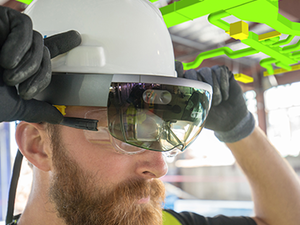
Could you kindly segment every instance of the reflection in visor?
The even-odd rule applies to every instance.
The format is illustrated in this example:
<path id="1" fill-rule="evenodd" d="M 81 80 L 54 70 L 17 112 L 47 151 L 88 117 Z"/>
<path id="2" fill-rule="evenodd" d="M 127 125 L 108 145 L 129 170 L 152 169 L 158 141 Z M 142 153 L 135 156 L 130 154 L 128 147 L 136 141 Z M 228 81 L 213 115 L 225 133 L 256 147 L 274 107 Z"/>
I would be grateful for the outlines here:
<path id="1" fill-rule="evenodd" d="M 107 125 L 107 109 L 106 108 L 102 108 L 89 111 L 88 111 L 83 118 L 88 119 L 98 120 L 97 127 L 98 131 L 83 130 L 84 134 L 86 138 L 90 143 L 94 144 L 101 145 L 103 149 L 109 149 L 113 151 L 116 151 L 123 154 L 136 154 L 145 151 L 145 149 L 139 148 L 126 143 L 115 138 L 111 136 L 108 130 Z"/>
<path id="2" fill-rule="evenodd" d="M 159 84 L 135 83 L 112 83 L 110 89 L 108 104 L 108 128 L 112 136 L 119 140 L 138 147 L 151 150 L 162 151 L 168 151 L 175 148 L 183 150 L 192 142 L 202 129 L 208 112 L 210 95 L 208 91 L 189 87 Z"/>

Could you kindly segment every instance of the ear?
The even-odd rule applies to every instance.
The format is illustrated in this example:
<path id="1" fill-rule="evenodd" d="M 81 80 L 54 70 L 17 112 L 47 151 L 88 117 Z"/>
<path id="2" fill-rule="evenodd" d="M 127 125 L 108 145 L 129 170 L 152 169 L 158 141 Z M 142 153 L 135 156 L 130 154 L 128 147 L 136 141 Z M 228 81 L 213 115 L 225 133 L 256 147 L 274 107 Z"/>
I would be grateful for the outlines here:
<path id="1" fill-rule="evenodd" d="M 50 142 L 48 135 L 45 129 L 45 124 L 30 123 L 22 121 L 17 127 L 16 132 L 16 140 L 20 150 L 23 155 L 36 167 L 41 170 L 46 172 L 51 170 L 52 166 Z"/>

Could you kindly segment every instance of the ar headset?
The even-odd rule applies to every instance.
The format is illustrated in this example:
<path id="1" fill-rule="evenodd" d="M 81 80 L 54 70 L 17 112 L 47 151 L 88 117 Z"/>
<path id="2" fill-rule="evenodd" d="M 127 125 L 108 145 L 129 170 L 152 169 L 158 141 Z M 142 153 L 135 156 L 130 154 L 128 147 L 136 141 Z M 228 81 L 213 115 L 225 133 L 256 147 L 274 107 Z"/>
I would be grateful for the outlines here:
<path id="1" fill-rule="evenodd" d="M 36 99 L 48 102 L 54 105 L 75 106 L 98 106 L 100 110 L 93 110 L 85 114 L 83 118 L 74 118 L 66 117 L 61 124 L 68 126 L 86 130 L 85 135 L 90 142 L 96 144 L 104 140 L 109 140 L 116 149 L 128 154 L 134 154 L 143 150 L 150 150 L 163 152 L 170 156 L 174 155 L 186 149 L 189 144 L 194 140 L 201 130 L 210 108 L 212 92 L 211 86 L 203 82 L 181 78 L 140 75 L 127 75 L 81 74 L 53 73 L 52 81 L 48 88 L 38 95 Z M 105 122 L 99 118 L 108 118 Z"/>

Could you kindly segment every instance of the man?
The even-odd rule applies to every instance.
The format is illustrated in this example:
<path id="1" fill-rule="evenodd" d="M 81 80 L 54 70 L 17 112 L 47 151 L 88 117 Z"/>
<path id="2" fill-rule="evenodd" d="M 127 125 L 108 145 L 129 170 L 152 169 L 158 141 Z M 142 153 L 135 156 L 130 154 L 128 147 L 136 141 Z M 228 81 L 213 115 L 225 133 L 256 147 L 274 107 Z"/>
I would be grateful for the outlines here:
<path id="1" fill-rule="evenodd" d="M 164 196 L 164 187 L 158 178 L 166 174 L 167 168 L 163 155 L 164 149 L 170 144 L 175 147 L 174 139 L 166 137 L 157 144 L 152 138 L 157 136 L 157 129 L 151 126 L 164 124 L 165 117 L 154 111 L 164 106 L 156 106 L 155 99 L 151 94 L 159 94 L 160 89 L 137 86 L 133 84 L 131 89 L 121 83 L 110 81 L 110 94 L 107 94 L 108 104 L 104 106 L 83 106 L 80 101 L 77 105 L 66 104 L 65 110 L 61 109 L 61 113 L 48 103 L 31 99 L 48 85 L 51 73 L 50 66 L 50 58 L 70 50 L 68 57 L 81 48 L 73 48 L 80 44 L 80 35 L 73 31 L 61 34 L 45 39 L 43 44 L 39 35 L 31 29 L 30 19 L 26 16 L 1 6 L 0 19 L 1 38 L 0 42 L 1 88 L 0 102 L 2 103 L 0 114 L 1 121 L 23 120 L 17 127 L 16 140 L 23 155 L 31 162 L 33 169 L 33 184 L 27 205 L 21 216 L 12 224 L 24 225 L 47 224 L 51 225 L 88 224 L 154 224 L 240 224 L 276 225 L 287 224 L 299 224 L 300 194 L 299 180 L 288 164 L 283 160 L 261 131 L 254 124 L 253 118 L 246 108 L 241 91 L 231 72 L 225 67 L 204 68 L 198 71 L 191 70 L 183 74 L 181 65 L 176 63 L 178 76 L 186 78 L 179 81 L 186 82 L 190 79 L 198 80 L 211 84 L 214 92 L 212 106 L 204 126 L 215 131 L 216 136 L 222 141 L 226 142 L 248 179 L 252 189 L 256 215 L 252 218 L 239 217 L 231 218 L 221 216 L 207 218 L 191 213 L 176 213 L 172 211 L 162 212 L 161 206 Z M 114 10 L 122 9 L 131 2 L 140 7 L 136 10 L 115 13 L 125 20 L 130 15 L 145 10 L 150 13 L 154 9 L 144 1 L 104 1 L 93 1 L 96 7 L 100 2 L 104 6 L 113 2 L 118 2 Z M 185 96 L 180 85 L 175 88 L 164 87 L 165 99 L 170 106 L 171 97 Z M 188 113 L 191 122 L 191 115 L 205 115 L 206 108 L 204 95 L 200 95 L 203 108 Z M 69 127 L 75 125 L 64 118 L 82 118 L 75 127 L 84 124 L 85 128 L 78 129 Z M 97 120 L 98 131 L 87 130 L 87 123 Z M 150 109 L 144 112 L 140 105 L 149 98 L 154 101 L 147 105 Z M 162 127 L 164 136 L 173 135 L 169 127 Z M 178 111 L 179 103 L 171 107 L 170 114 Z M 127 135 L 125 140 L 119 132 L 123 130 L 135 132 L 133 136 L 130 132 L 121 134 Z M 183 101 L 190 108 L 196 100 L 191 97 L 191 102 Z M 86 45 L 85 33 L 79 30 L 83 38 L 82 46 Z M 48 6 L 46 1 L 38 1 L 33 8 L 39 8 L 39 2 Z M 136 66 L 136 70 L 140 69 L 139 65 L 146 61 L 141 54 L 142 61 Z M 123 102 L 121 97 L 127 90 L 128 94 Z M 116 118 L 114 114 L 118 115 L 123 109 L 125 113 Z M 139 138 L 143 129 L 149 130 Z M 49 97 L 57 94 L 50 91 Z M 126 121 L 117 121 L 124 117 Z M 15 85 L 19 84 L 17 93 Z M 74 83 L 72 90 L 77 89 Z M 64 94 L 64 90 L 56 90 Z M 186 144 L 181 140 L 178 144 Z M 112 32 L 106 29 L 104 33 Z M 101 75 L 103 83 L 105 76 Z M 126 110 L 122 108 L 127 103 Z M 80 1 L 73 2 L 80 5 Z M 109 64 L 102 64 L 101 68 Z M 63 100 L 71 101 L 75 98 Z M 156 76 L 157 83 L 160 78 Z M 135 138 L 135 142 L 130 141 Z"/>

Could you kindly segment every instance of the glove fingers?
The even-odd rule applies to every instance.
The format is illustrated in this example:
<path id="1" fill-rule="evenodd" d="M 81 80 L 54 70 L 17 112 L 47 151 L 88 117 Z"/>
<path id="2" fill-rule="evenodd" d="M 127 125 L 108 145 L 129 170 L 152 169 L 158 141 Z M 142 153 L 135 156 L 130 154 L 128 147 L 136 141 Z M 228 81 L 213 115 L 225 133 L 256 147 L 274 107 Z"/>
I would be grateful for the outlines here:
<path id="1" fill-rule="evenodd" d="M 75 47 L 77 47 L 81 42 L 81 37 L 79 33 L 76 31 L 72 30 L 67 32 L 58 34 L 44 39 L 44 45 L 48 48 L 50 52 L 51 58 L 53 58 L 60 54 L 62 54 L 68 51 L 69 51 Z"/>
<path id="2" fill-rule="evenodd" d="M 212 104 L 214 106 L 220 104 L 220 103 L 222 100 L 222 94 L 220 90 L 220 86 L 218 81 L 217 76 L 214 71 L 211 68 L 205 67 L 198 70 L 199 77 L 200 75 L 203 81 L 211 85 L 213 89 L 213 93 Z"/>
<path id="3" fill-rule="evenodd" d="M 228 100 L 229 96 L 229 84 L 230 72 L 226 66 L 213 66 L 212 69 L 213 70 L 220 87 L 220 91 L 222 96 L 223 101 L 224 101 Z"/>
<path id="4" fill-rule="evenodd" d="M 0 122 L 5 121 L 23 120 L 24 121 L 37 123 L 42 122 L 48 122 L 54 124 L 58 124 L 63 120 L 63 116 L 56 108 L 45 102 L 38 101 L 34 99 L 32 100 L 23 100 L 17 93 L 17 89 L 13 86 L 8 86 L 3 83 L 0 78 L 0 90 L 2 94 L 0 96 L 1 107 L 0 108 Z"/>
<path id="5" fill-rule="evenodd" d="M 217 77 L 216 73 L 212 70 L 213 89 L 213 95 L 212 102 L 212 106 L 216 106 L 218 105 L 224 100 L 222 94 L 220 84 L 217 78 Z"/>
<path id="6" fill-rule="evenodd" d="M 43 41 L 42 37 L 38 32 L 34 31 L 32 45 L 28 52 L 25 55 L 21 61 L 18 65 L 18 66 L 13 69 L 4 71 L 3 78 L 6 84 L 12 86 L 16 85 L 24 81 L 30 77 L 37 72 L 40 66 L 43 56 Z"/>
<path id="7" fill-rule="evenodd" d="M 193 80 L 198 80 L 202 81 L 200 76 L 198 75 L 197 71 L 192 69 L 193 70 L 190 70 L 186 71 L 184 75 L 182 76 L 185 78 Z"/>
<path id="8" fill-rule="evenodd" d="M 210 68 L 206 67 L 202 68 L 197 71 L 199 77 L 201 77 L 201 79 L 198 79 L 209 84 L 212 86 L 213 86 L 212 72 Z"/>
<path id="9" fill-rule="evenodd" d="M 50 54 L 47 48 L 45 47 L 44 46 L 43 58 L 39 69 L 36 74 L 35 74 L 19 85 L 19 94 L 22 98 L 26 100 L 31 99 L 37 94 L 46 88 L 49 84 L 51 80 L 51 75 L 52 75 L 51 71 L 51 67 Z"/>
<path id="10" fill-rule="evenodd" d="M 33 99 L 31 100 L 22 100 L 22 104 L 24 109 L 22 111 L 22 115 L 19 115 L 17 119 L 19 120 L 23 120 L 29 122 L 37 123 L 42 122 L 47 122 L 53 124 L 59 124 L 63 119 L 63 115 L 54 107 L 48 103 Z"/>
<path id="11" fill-rule="evenodd" d="M 0 25 L 4 27 L 7 23 L 10 26 L 2 32 L 7 33 L 7 35 L 1 33 L 1 37 L 7 37 L 2 47 L 0 54 L 0 66 L 6 69 L 11 69 L 15 67 L 21 60 L 30 47 L 32 39 L 32 24 L 31 20 L 27 15 L 23 14 L 11 9 L 5 8 L 6 12 L 0 16 L 0 21 L 3 21 Z"/>
<path id="12" fill-rule="evenodd" d="M 183 78 L 183 74 L 184 72 L 182 63 L 179 61 L 175 61 L 175 69 L 177 73 L 177 77 Z"/>

